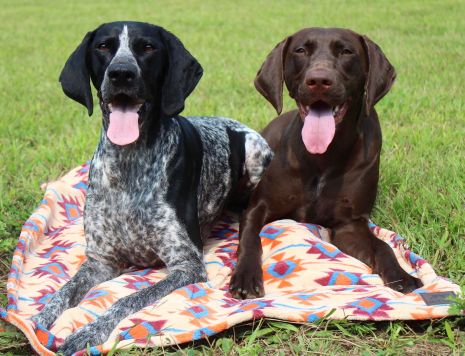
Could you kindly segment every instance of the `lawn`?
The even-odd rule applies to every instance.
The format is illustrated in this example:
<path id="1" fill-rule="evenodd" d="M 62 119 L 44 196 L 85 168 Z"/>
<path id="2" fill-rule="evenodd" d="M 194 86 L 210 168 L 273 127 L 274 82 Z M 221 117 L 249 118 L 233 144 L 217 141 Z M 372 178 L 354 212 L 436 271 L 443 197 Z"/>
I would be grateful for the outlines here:
<path id="1" fill-rule="evenodd" d="M 91 157 L 99 135 L 100 119 L 98 113 L 89 119 L 84 108 L 63 96 L 57 79 L 63 64 L 87 31 L 103 22 L 129 19 L 159 24 L 176 34 L 201 63 L 205 72 L 200 84 L 188 100 L 184 115 L 216 115 L 233 117 L 259 130 L 276 115 L 272 108 L 253 88 L 253 79 L 266 55 L 284 37 L 304 27 L 319 26 L 346 27 L 367 35 L 380 45 L 397 70 L 397 80 L 392 90 L 377 106 L 384 136 L 379 193 L 373 219 L 377 224 L 395 231 L 406 237 L 413 250 L 428 260 L 440 274 L 465 287 L 465 39 L 465 1 L 282 1 L 260 0 L 220 1 L 216 0 L 166 1 L 83 1 L 75 2 L 2 0 L 0 15 L 0 304 L 5 305 L 5 285 L 11 257 L 21 226 L 41 199 L 40 183 L 52 180 Z M 412 323 L 367 323 L 327 322 L 299 327 L 284 323 L 268 322 L 236 328 L 204 342 L 165 351 L 187 353 L 193 352 L 246 354 L 260 352 L 300 354 L 306 352 L 324 353 L 411 354 L 458 354 L 465 351 L 465 317 L 432 322 Z M 14 331 L 0 336 L 0 353 L 27 354 L 31 352 L 24 337 Z M 293 108 L 291 100 L 287 99 L 284 107 Z"/>

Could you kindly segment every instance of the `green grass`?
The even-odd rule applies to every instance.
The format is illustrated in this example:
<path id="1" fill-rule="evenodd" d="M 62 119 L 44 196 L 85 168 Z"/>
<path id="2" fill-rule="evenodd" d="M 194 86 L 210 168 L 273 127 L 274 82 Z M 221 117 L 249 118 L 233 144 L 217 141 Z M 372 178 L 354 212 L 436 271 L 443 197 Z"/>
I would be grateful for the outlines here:
<path id="1" fill-rule="evenodd" d="M 373 220 L 380 225 L 394 230 L 405 236 L 414 250 L 431 262 L 439 273 L 465 286 L 465 115 L 464 84 L 465 80 L 464 1 L 286 1 L 256 0 L 224 1 L 204 0 L 182 1 L 82 1 L 76 2 L 3 0 L 0 15 L 0 293 L 0 304 L 5 305 L 4 294 L 7 270 L 21 226 L 41 199 L 40 183 L 55 179 L 63 173 L 90 158 L 96 144 L 100 123 L 98 114 L 88 119 L 85 109 L 63 96 L 57 79 L 64 62 L 87 31 L 106 21 L 126 19 L 145 21 L 161 25 L 178 35 L 203 66 L 206 74 L 188 101 L 184 115 L 217 115 L 234 117 L 257 129 L 261 128 L 275 116 L 271 106 L 253 88 L 253 78 L 265 57 L 278 41 L 303 27 L 318 26 L 348 27 L 366 34 L 381 46 L 397 70 L 398 78 L 393 90 L 378 105 L 384 137 L 379 194 Z M 333 322 L 293 329 L 266 323 L 257 328 L 248 326 L 236 328 L 210 340 L 170 351 L 184 354 L 215 353 L 247 354 L 251 352 L 267 352 L 279 354 L 299 354 L 311 351 L 318 353 L 415 354 L 444 354 L 465 352 L 464 317 L 451 320 L 411 324 L 399 322 L 385 324 Z M 29 354 L 24 337 L 12 331 L 0 336 L 0 353 Z M 285 103 L 288 110 L 294 106 L 288 97 Z"/>

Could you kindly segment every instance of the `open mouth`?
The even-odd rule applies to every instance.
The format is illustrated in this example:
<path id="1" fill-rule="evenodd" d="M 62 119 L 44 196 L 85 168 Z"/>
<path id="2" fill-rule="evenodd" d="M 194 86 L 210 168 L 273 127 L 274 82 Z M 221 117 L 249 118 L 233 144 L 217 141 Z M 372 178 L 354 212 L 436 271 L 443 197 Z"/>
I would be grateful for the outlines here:
<path id="1" fill-rule="evenodd" d="M 342 120 L 346 113 L 348 108 L 348 102 L 345 102 L 336 106 L 331 106 L 325 102 L 320 100 L 321 101 L 317 101 L 310 105 L 304 105 L 299 102 L 299 111 L 303 120 L 311 111 L 321 112 L 322 111 L 328 111 L 330 110 L 335 120 L 335 124 L 339 124 Z"/>
<path id="2" fill-rule="evenodd" d="M 125 94 L 118 94 L 111 99 L 108 103 L 109 115 L 109 125 L 107 131 L 107 136 L 112 143 L 123 146 L 132 143 L 138 139 L 139 135 L 139 119 L 141 108 L 143 107 L 144 101 L 129 96 Z"/>
<path id="3" fill-rule="evenodd" d="M 299 111 L 304 123 L 302 130 L 302 139 L 307 150 L 313 154 L 322 154 L 326 152 L 334 137 L 336 129 L 336 125 L 342 121 L 348 109 L 348 102 L 335 106 L 331 106 L 325 102 L 320 100 L 315 102 L 310 105 L 304 105 L 299 102 Z"/>

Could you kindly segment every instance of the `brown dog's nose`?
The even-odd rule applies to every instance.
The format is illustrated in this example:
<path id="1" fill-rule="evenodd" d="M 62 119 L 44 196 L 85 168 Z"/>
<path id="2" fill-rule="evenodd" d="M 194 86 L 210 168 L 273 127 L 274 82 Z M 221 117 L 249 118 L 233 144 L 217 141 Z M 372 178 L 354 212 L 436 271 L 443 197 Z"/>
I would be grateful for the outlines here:
<path id="1" fill-rule="evenodd" d="M 333 84 L 333 80 L 330 75 L 327 71 L 317 70 L 319 71 L 314 71 L 310 72 L 306 79 L 306 83 L 312 93 L 324 93 L 330 90 Z"/>

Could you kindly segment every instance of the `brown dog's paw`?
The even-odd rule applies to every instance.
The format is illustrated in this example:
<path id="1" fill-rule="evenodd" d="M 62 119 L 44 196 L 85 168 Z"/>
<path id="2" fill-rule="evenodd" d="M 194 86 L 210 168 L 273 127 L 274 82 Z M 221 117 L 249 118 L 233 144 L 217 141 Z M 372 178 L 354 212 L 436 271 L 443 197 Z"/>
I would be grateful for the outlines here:
<path id="1" fill-rule="evenodd" d="M 402 293 L 407 294 L 413 291 L 418 288 L 422 287 L 423 285 L 420 279 L 413 277 L 407 273 L 403 270 L 399 271 L 390 271 L 389 273 L 385 273 L 382 277 L 385 285 L 397 291 Z"/>
<path id="2" fill-rule="evenodd" d="M 250 299 L 264 297 L 263 276 L 262 268 L 260 264 L 253 264 L 249 262 L 238 263 L 238 264 L 231 278 L 229 290 L 233 297 L 237 299 Z"/>

